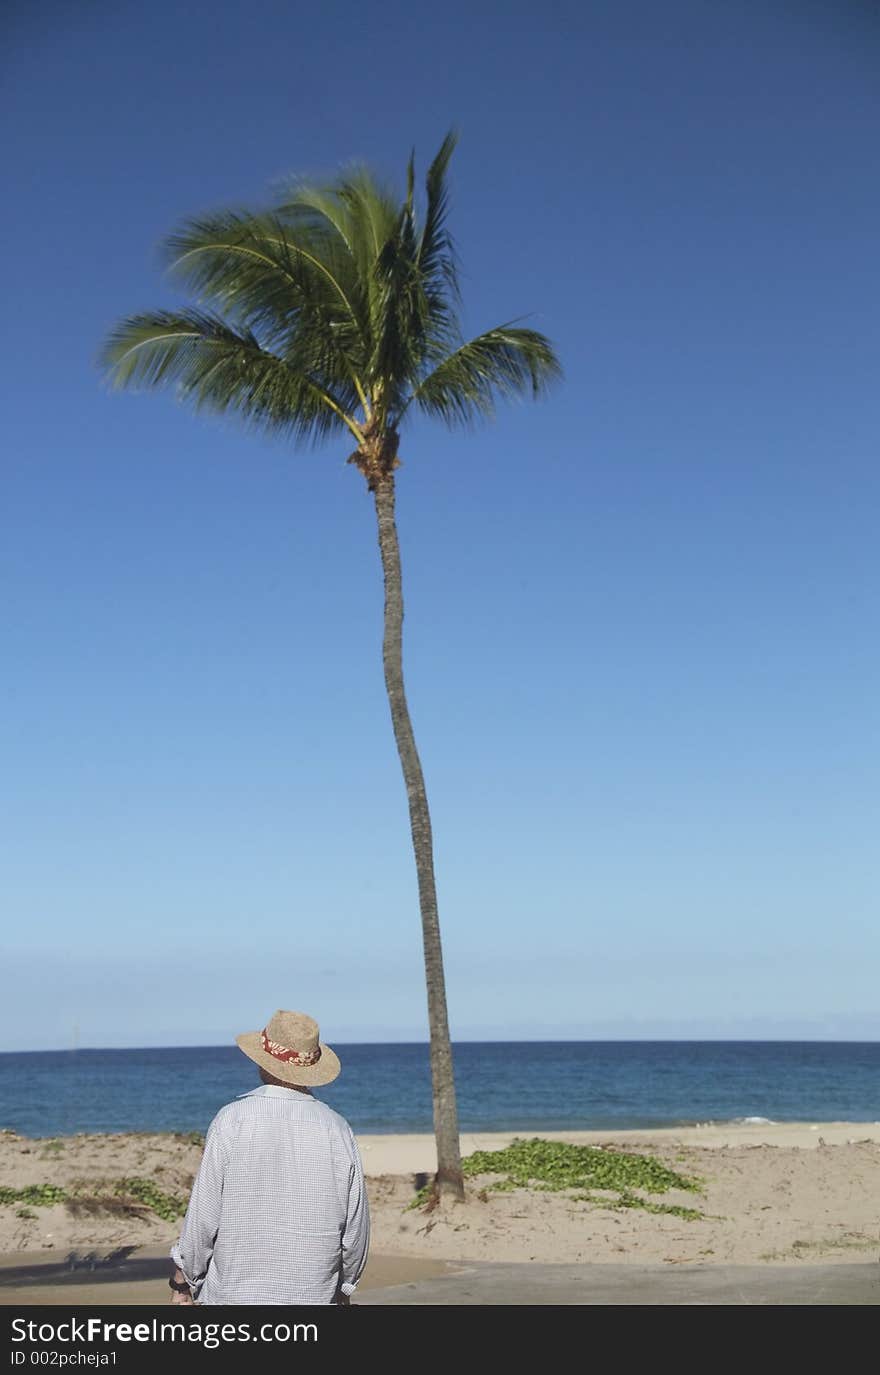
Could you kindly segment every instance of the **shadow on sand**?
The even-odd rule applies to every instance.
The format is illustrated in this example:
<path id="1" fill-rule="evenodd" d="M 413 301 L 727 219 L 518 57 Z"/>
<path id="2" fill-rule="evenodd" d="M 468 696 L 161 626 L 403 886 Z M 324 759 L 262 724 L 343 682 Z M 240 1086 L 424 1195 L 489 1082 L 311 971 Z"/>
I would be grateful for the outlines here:
<path id="1" fill-rule="evenodd" d="M 126 1246 L 105 1254 L 95 1252 L 81 1253 L 73 1250 L 61 1261 L 42 1262 L 0 1267 L 0 1289 L 46 1284 L 70 1286 L 108 1282 L 148 1280 L 166 1278 L 171 1271 L 168 1257 L 133 1256 L 136 1247 Z"/>

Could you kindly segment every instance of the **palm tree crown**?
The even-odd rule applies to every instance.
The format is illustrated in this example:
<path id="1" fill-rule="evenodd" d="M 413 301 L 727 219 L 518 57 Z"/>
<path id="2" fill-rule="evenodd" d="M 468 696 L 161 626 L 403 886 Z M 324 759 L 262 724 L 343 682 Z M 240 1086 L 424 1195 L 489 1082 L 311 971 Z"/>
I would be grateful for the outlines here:
<path id="1" fill-rule="evenodd" d="M 465 342 L 459 328 L 457 267 L 447 224 L 447 169 L 457 139 L 450 132 L 427 171 L 423 214 L 415 207 L 413 158 L 408 164 L 406 196 L 400 203 L 365 170 L 344 174 L 329 186 L 298 185 L 265 213 L 225 211 L 189 220 L 166 243 L 173 274 L 198 298 L 199 308 L 146 312 L 121 320 L 104 345 L 102 358 L 117 386 L 175 384 L 181 397 L 216 411 L 235 411 L 262 426 L 314 441 L 346 428 L 358 443 L 352 458 L 370 478 L 396 466 L 397 432 L 411 406 L 451 423 L 465 423 L 492 412 L 496 396 L 527 391 L 537 395 L 560 372 L 550 341 L 536 331 L 505 323 Z"/>

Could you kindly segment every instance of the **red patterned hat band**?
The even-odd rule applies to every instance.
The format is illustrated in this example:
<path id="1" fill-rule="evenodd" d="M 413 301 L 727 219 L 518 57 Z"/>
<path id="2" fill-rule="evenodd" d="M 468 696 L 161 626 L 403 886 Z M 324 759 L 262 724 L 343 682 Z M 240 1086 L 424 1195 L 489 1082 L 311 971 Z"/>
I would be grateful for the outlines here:
<path id="1" fill-rule="evenodd" d="M 305 1066 L 312 1066 L 321 1059 L 321 1046 L 319 1045 L 312 1051 L 300 1053 L 271 1040 L 268 1036 L 266 1029 L 261 1032 L 263 1049 L 274 1058 L 282 1062 Z"/>

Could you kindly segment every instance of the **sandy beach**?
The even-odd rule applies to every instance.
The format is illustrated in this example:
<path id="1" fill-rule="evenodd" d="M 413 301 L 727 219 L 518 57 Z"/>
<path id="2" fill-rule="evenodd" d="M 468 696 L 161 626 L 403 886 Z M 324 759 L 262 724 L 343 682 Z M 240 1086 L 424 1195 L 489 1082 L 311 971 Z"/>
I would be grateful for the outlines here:
<path id="1" fill-rule="evenodd" d="M 781 1124 L 751 1123 L 643 1132 L 544 1133 L 544 1138 L 654 1155 L 671 1168 L 700 1180 L 699 1193 L 672 1190 L 662 1196 L 663 1206 L 696 1209 L 698 1218 L 604 1205 L 569 1190 L 555 1194 L 522 1187 L 497 1193 L 492 1175 L 469 1180 L 467 1202 L 426 1212 L 410 1208 L 416 1189 L 435 1165 L 431 1136 L 362 1136 L 359 1141 L 369 1182 L 373 1227 L 373 1283 L 395 1283 L 440 1271 L 451 1263 L 488 1262 L 633 1265 L 808 1265 L 877 1260 L 880 1249 L 880 1124 Z M 161 1256 L 180 1228 L 162 1200 L 186 1198 L 202 1152 L 197 1140 L 170 1135 L 89 1135 L 34 1141 L 5 1131 L 0 1136 L 0 1186 L 15 1189 L 49 1185 L 65 1191 L 64 1200 L 34 1204 L 18 1200 L 0 1205 L 0 1252 L 6 1264 L 62 1263 L 82 1271 L 101 1267 L 106 1257 L 129 1247 L 131 1256 Z M 515 1133 L 464 1135 L 462 1152 L 499 1149 L 515 1138 Z M 16 1291 L 5 1286 L 0 1302 L 17 1302 Z"/>

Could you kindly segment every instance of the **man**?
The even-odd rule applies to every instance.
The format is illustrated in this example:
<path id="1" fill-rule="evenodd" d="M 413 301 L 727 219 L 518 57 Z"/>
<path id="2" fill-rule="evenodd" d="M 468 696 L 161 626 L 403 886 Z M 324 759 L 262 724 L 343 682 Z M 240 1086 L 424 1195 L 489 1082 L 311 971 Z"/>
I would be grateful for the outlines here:
<path id="1" fill-rule="evenodd" d="M 320 1042 L 318 1025 L 303 1013 L 278 1010 L 262 1031 L 245 1033 L 235 1038 L 242 1051 L 260 1067 L 262 1085 L 220 1110 L 208 1130 L 203 1158 L 193 1188 L 180 1239 L 170 1253 L 178 1268 L 171 1282 L 173 1304 L 347 1304 L 365 1266 L 369 1241 L 369 1214 L 361 1159 L 350 1127 L 342 1117 L 312 1096 L 310 1089 L 334 1081 L 342 1068 L 334 1051 Z"/>

